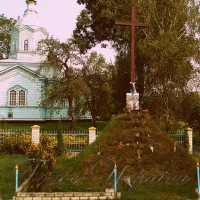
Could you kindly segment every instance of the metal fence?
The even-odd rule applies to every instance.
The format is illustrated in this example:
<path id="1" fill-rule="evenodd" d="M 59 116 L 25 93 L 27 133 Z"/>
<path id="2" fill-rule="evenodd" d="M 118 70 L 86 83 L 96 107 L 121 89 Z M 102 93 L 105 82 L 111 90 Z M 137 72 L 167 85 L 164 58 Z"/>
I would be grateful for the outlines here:
<path id="1" fill-rule="evenodd" d="M 25 142 L 29 140 L 30 140 L 31 134 L 31 129 L 0 129 L 0 143 L 4 143 L 2 142 L 6 140 L 9 143 L 15 143 L 21 139 L 22 139 L 22 137 Z"/>
<path id="2" fill-rule="evenodd" d="M 72 152 L 79 152 L 86 147 L 89 143 L 89 131 L 81 131 L 77 130 L 75 131 L 62 131 L 63 142 L 64 146 L 63 147 L 65 152 L 71 151 Z M 0 144 L 1 144 L 6 141 L 8 143 L 16 143 L 21 140 L 27 141 L 29 140 L 30 142 L 31 138 L 31 129 L 0 129 Z M 58 139 L 57 138 L 57 130 L 53 131 L 49 130 L 50 131 L 40 130 L 40 136 L 47 134 L 50 138 L 55 147 L 56 146 L 57 146 Z M 99 134 L 98 132 L 97 135 Z"/>
<path id="3" fill-rule="evenodd" d="M 65 152 L 70 151 L 75 152 L 79 152 L 86 147 L 89 143 L 89 132 L 87 131 L 63 131 L 62 134 L 64 147 L 63 147 Z M 58 139 L 57 138 L 57 131 L 40 131 L 41 135 L 46 134 L 48 134 L 51 138 L 53 143 L 57 146 Z"/>
<path id="4" fill-rule="evenodd" d="M 176 143 L 178 144 L 182 147 L 185 147 L 186 138 L 185 134 L 186 136 L 185 132 L 168 132 L 170 136 L 171 137 L 175 140 L 174 141 L 178 142 Z"/>

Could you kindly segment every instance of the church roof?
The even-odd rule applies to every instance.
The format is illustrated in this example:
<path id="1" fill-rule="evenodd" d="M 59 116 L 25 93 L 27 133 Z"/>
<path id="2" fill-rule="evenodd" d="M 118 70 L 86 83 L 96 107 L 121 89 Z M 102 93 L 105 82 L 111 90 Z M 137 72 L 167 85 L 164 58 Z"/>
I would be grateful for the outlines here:
<path id="1" fill-rule="evenodd" d="M 4 59 L 0 60 L 0 67 L 1 65 L 1 64 L 6 63 L 17 63 L 15 64 L 20 63 L 33 63 L 37 64 L 40 63 L 41 65 L 41 60 L 30 60 L 26 61 L 28 60 L 18 59 L 19 60 L 15 59 Z"/>
<path id="2" fill-rule="evenodd" d="M 40 20 L 39 21 L 37 10 L 36 12 L 35 6 L 37 3 L 37 1 L 35 0 L 26 0 L 27 5 L 27 9 L 24 12 L 24 14 L 22 18 L 18 20 L 16 24 L 15 23 L 15 27 L 17 26 L 21 26 L 25 25 L 30 26 L 33 28 L 36 27 L 36 28 L 40 27 L 44 27 L 43 26 Z"/>
<path id="3" fill-rule="evenodd" d="M 46 77 L 41 75 L 42 74 L 37 73 L 37 72 L 27 68 L 26 67 L 19 64 L 15 64 L 17 65 L 12 66 L 1 71 L 0 72 L 0 76 L 2 79 L 2 76 L 10 72 L 15 70 L 23 72 L 30 75 L 34 77 L 38 77 L 40 79 L 46 79 Z"/>

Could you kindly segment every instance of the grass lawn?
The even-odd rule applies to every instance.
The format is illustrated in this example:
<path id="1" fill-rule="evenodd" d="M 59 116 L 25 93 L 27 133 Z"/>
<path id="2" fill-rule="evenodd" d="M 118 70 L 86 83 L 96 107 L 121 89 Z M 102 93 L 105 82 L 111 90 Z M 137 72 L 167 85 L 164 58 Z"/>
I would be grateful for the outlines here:
<path id="1" fill-rule="evenodd" d="M 121 200 L 197 200 L 197 194 L 195 193 L 195 189 L 197 186 L 195 181 L 190 181 L 185 185 L 135 185 L 129 192 L 127 187 L 127 189 L 119 190 L 122 192 L 122 196 Z M 11 199 L 15 192 L 15 166 L 18 165 L 19 167 L 19 186 L 25 178 L 24 174 L 23 176 L 24 169 L 28 161 L 27 156 L 17 155 L 12 155 L 0 154 L 1 165 L 0 166 L 0 198 L 3 200 L 7 200 Z M 84 192 L 84 188 L 77 188 L 74 184 L 71 189 L 82 191 Z M 66 165 L 66 160 L 62 156 L 60 162 Z"/>
<path id="2" fill-rule="evenodd" d="M 184 185 L 179 184 L 165 185 L 151 184 L 153 185 L 135 184 L 129 192 L 129 187 L 120 182 L 118 184 L 118 189 L 122 194 L 121 200 L 194 200 L 198 199 L 195 189 L 198 186 L 195 179 L 196 175 L 195 166 L 191 169 L 193 174 L 190 180 Z M 78 157 L 69 159 L 65 156 L 58 157 L 55 172 L 56 175 L 68 174 L 72 175 L 71 171 L 75 171 L 80 170 L 76 173 L 81 175 L 84 170 L 83 176 L 88 170 L 90 163 L 88 159 L 91 154 L 96 156 L 97 151 L 101 146 L 101 155 L 104 149 L 106 153 L 112 151 L 109 155 L 114 155 L 116 151 L 115 146 L 119 144 L 115 140 L 117 140 L 117 130 L 123 125 L 116 123 L 112 129 L 113 131 L 111 139 L 105 139 L 106 135 L 102 132 L 102 137 L 97 141 L 98 143 L 92 144 L 82 151 Z M 28 161 L 27 156 L 17 155 L 0 154 L 0 199 L 5 200 L 11 199 L 15 192 L 15 166 L 19 165 L 19 186 L 26 177 L 25 168 Z M 91 184 L 91 180 L 87 178 L 87 182 L 83 182 L 79 184 L 71 184 L 65 185 L 60 184 L 49 187 L 47 184 L 47 191 L 83 191 L 81 192 L 87 191 Z M 130 152 L 126 150 L 129 146 L 126 146 L 123 156 L 116 155 L 116 161 L 119 156 L 118 166 L 122 162 L 124 157 L 129 159 L 137 158 L 133 151 L 135 147 L 133 146 Z M 166 156 L 171 159 L 166 160 L 171 162 L 173 157 L 175 156 L 174 163 L 178 160 L 183 164 L 191 161 L 184 155 L 183 158 L 177 157 L 179 155 L 177 151 L 176 158 L 174 153 Z M 93 125 L 91 122 L 78 122 L 76 129 L 79 130 L 86 130 Z M 11 124 L 7 123 L 8 128 L 20 128 L 29 129 L 33 124 Z M 41 124 L 41 129 L 52 130 L 57 130 L 57 123 L 50 123 L 48 124 Z M 105 181 L 99 186 L 96 181 L 93 189 L 96 191 L 104 190 L 108 188 Z M 97 130 L 102 131 L 109 123 L 97 122 Z M 163 146 L 167 144 L 167 139 L 163 138 L 158 144 L 154 143 L 155 147 Z M 152 161 L 152 165 L 158 168 L 160 164 Z M 123 133 L 125 138 L 129 135 L 120 129 L 120 134 Z M 200 160 L 199 154 L 192 157 L 194 157 L 196 161 Z M 66 131 L 69 123 L 62 125 Z M 107 143 L 108 141 L 113 142 L 113 146 Z M 150 139 L 153 138 L 153 130 Z M 159 157 L 159 151 L 155 153 Z M 151 156 L 151 154 L 142 155 L 147 156 Z M 128 126 L 125 124 L 126 126 L 122 127 L 124 129 Z M 111 179 L 111 188 L 113 183 Z M 132 162 L 133 166 L 136 162 Z M 162 153 L 165 155 L 166 151 Z M 163 159 L 163 156 L 159 159 Z"/>
<path id="3" fill-rule="evenodd" d="M 185 185 L 135 185 L 129 192 L 128 189 L 121 190 L 122 194 L 122 196 L 121 200 L 185 200 L 189 199 L 190 200 L 195 200 L 197 199 L 197 195 L 195 192 L 196 183 L 194 182 L 189 182 Z M 1 165 L 0 166 L 0 198 L 3 200 L 7 200 L 11 199 L 15 192 L 15 166 L 17 165 L 19 166 L 19 184 L 21 184 L 25 177 L 21 177 L 20 174 L 23 174 L 20 170 L 24 168 L 27 162 L 28 161 L 26 156 L 18 155 L 12 155 L 0 154 Z M 83 188 L 80 190 L 84 192 L 84 189 Z M 74 189 L 76 188 L 73 185 Z"/>
<path id="4" fill-rule="evenodd" d="M 19 185 L 22 183 L 25 178 L 24 174 L 23 176 L 21 170 L 25 167 L 28 161 L 27 157 L 23 155 L 15 155 L 0 154 L 0 195 L 0 199 L 4 200 L 8 200 L 12 198 L 15 192 L 15 166 L 18 165 L 19 169 Z"/>
<path id="5" fill-rule="evenodd" d="M 58 124 L 58 122 L 39 123 L 35 122 L 31 123 L 26 122 L 14 123 L 8 122 L 10 123 L 5 123 L 0 122 L 0 129 L 31 129 L 31 126 L 35 125 L 39 125 L 41 130 L 57 130 Z M 93 126 L 92 122 L 84 122 L 78 121 L 76 125 L 75 131 L 76 130 L 89 130 L 87 129 Z M 108 122 L 104 122 L 98 121 L 97 124 L 97 131 L 102 131 L 108 124 Z M 63 130 L 68 130 L 70 126 L 70 122 L 64 122 L 62 123 L 63 127 Z"/>
<path id="6" fill-rule="evenodd" d="M 41 130 L 57 130 L 58 124 L 58 122 L 39 123 L 35 122 L 36 123 L 32 122 L 34 123 L 3 123 L 5 124 L 0 123 L 0 129 L 31 129 L 31 126 L 35 125 L 39 125 Z M 77 122 L 75 130 L 89 130 L 87 129 L 93 126 L 92 122 L 83 122 L 79 121 L 81 122 Z M 97 123 L 96 121 L 97 127 L 97 131 L 102 131 L 108 124 L 108 122 L 104 122 L 98 121 Z M 62 122 L 63 130 L 68 130 L 70 126 L 70 122 Z"/>

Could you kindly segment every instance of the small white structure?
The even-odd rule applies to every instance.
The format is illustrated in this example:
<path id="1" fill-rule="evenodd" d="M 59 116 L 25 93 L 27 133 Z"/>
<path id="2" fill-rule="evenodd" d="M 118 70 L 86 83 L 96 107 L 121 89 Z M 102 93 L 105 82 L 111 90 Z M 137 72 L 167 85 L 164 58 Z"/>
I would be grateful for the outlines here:
<path id="1" fill-rule="evenodd" d="M 31 127 L 32 131 L 31 138 L 32 138 L 31 142 L 32 140 L 32 143 L 37 144 L 40 142 L 40 126 L 36 125 L 35 125 Z"/>
<path id="2" fill-rule="evenodd" d="M 189 154 L 193 154 L 193 129 L 189 128 L 187 128 L 186 131 L 188 139 L 188 148 Z"/>
<path id="3" fill-rule="evenodd" d="M 139 93 L 126 93 L 126 106 L 130 108 L 132 109 L 130 110 L 139 110 Z"/>
<path id="4" fill-rule="evenodd" d="M 90 127 L 89 130 L 89 144 L 90 144 L 96 140 L 96 128 L 94 127 Z"/>

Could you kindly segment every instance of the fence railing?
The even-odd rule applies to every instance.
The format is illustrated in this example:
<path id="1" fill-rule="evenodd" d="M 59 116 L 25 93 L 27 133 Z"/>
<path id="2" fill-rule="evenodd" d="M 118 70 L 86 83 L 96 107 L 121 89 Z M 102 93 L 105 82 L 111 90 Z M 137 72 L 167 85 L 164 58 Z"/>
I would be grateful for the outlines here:
<path id="1" fill-rule="evenodd" d="M 70 151 L 73 152 L 79 152 L 87 146 L 89 145 L 89 131 L 85 131 L 85 130 L 82 131 L 78 130 L 74 131 L 70 131 L 64 130 L 63 132 L 62 130 L 63 144 L 63 150 L 66 152 Z M 0 129 L 0 144 L 6 141 L 8 143 L 16 143 L 22 139 L 26 141 L 31 140 L 31 129 Z M 57 147 L 58 138 L 57 140 L 57 135 L 58 131 L 56 130 L 50 130 L 44 131 L 46 130 L 40 130 L 40 136 L 46 134 L 51 137 L 51 140 L 55 147 L 56 145 Z M 98 137 L 99 132 L 97 132 L 96 134 Z"/>
<path id="2" fill-rule="evenodd" d="M 185 146 L 186 136 L 185 132 L 168 132 L 170 136 L 171 137 L 175 140 L 174 141 L 182 147 L 184 147 Z"/>
<path id="3" fill-rule="evenodd" d="M 31 129 L 0 129 L 0 134 L 21 134 L 26 133 L 27 134 L 31 134 Z"/>
<path id="4" fill-rule="evenodd" d="M 22 139 L 22 137 L 25 142 L 30 140 L 31 136 L 31 129 L 0 129 L 0 143 L 4 143 L 2 142 L 5 141 L 8 143 L 16 143 Z"/>
<path id="5" fill-rule="evenodd" d="M 89 132 L 87 131 L 64 131 L 62 132 L 63 142 L 63 147 L 65 152 L 70 151 L 74 151 L 79 152 L 83 149 L 88 145 L 89 145 Z M 57 145 L 58 140 L 57 137 L 57 131 L 42 131 L 39 133 L 44 134 L 48 134 L 51 138 L 56 147 Z"/>
<path id="6" fill-rule="evenodd" d="M 193 145 L 193 148 L 194 152 L 200 153 L 200 146 Z"/>

